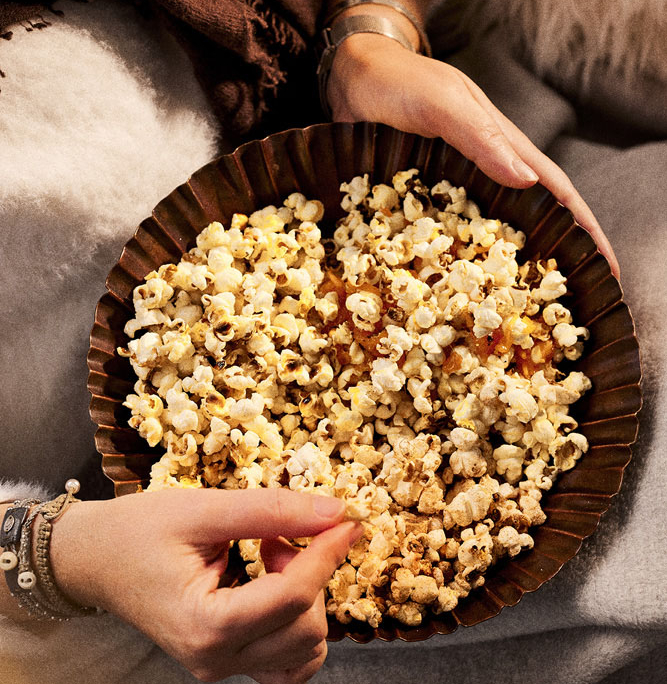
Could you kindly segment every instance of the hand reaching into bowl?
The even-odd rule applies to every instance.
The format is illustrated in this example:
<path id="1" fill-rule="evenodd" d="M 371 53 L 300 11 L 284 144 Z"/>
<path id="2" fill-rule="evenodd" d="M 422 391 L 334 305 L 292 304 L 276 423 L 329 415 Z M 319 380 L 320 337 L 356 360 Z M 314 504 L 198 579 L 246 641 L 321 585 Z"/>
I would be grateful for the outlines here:
<path id="1" fill-rule="evenodd" d="M 54 527 L 50 554 L 57 584 L 70 598 L 83 605 L 98 605 L 138 628 L 203 681 L 214 681 L 239 673 L 249 674 L 262 684 L 283 684 L 306 681 L 320 668 L 326 656 L 327 623 L 322 589 L 362 531 L 358 523 L 342 522 L 344 507 L 338 499 L 274 489 L 232 491 L 214 490 L 173 490 L 131 495 L 108 501 L 83 502 L 73 505 Z M 244 586 L 218 588 L 219 580 L 227 565 L 229 540 L 263 538 L 262 554 L 268 573 Z M 300 552 L 278 538 L 282 535 L 289 537 L 316 536 L 308 548 Z"/>
<path id="2" fill-rule="evenodd" d="M 526 188 L 539 181 L 572 213 L 577 221 L 589 232 L 608 261 L 615 276 L 619 277 L 619 266 L 611 245 L 592 212 L 576 190 L 563 170 L 544 154 L 506 117 L 498 110 L 479 87 L 465 74 L 448 64 L 411 52 L 389 37 L 369 33 L 358 33 L 347 38 L 337 49 L 328 85 L 328 98 L 335 121 L 373 121 L 386 124 L 407 132 L 429 137 L 441 137 L 474 163 L 493 180 L 512 188 Z M 412 24 L 392 8 L 379 5 L 365 4 L 340 13 L 339 17 L 355 14 L 376 14 L 392 19 L 417 46 L 419 37 Z M 419 2 L 402 2 L 419 15 Z"/>

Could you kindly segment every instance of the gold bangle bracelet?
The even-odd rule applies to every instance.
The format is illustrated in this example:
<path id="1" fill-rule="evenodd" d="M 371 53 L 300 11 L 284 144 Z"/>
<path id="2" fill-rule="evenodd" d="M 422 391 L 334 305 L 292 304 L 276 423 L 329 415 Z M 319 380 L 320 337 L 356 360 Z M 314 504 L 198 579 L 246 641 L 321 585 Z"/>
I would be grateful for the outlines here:
<path id="1" fill-rule="evenodd" d="M 323 26 L 327 27 L 331 25 L 335 18 L 347 9 L 364 4 L 373 4 L 386 6 L 391 8 L 400 13 L 412 23 L 419 36 L 420 44 L 418 51 L 428 57 L 432 57 L 432 51 L 430 42 L 424 30 L 420 21 L 406 8 L 401 3 L 394 0 L 341 0 L 335 2 L 331 10 L 324 16 Z"/>

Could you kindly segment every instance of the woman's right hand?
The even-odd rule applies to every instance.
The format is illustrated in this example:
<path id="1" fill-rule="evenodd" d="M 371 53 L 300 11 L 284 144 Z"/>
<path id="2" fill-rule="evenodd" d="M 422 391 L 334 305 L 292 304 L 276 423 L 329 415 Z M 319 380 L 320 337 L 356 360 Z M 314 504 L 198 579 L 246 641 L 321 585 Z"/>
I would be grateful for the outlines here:
<path id="1" fill-rule="evenodd" d="M 327 625 L 322 590 L 362 531 L 358 523 L 342 522 L 344 507 L 338 499 L 277 489 L 237 490 L 174 490 L 130 495 L 108 501 L 82 502 L 73 506 L 54 524 L 51 557 L 57 586 L 79 604 L 100 606 L 138 628 L 203 681 L 215 681 L 234 674 L 247 673 L 262 684 L 278 684 L 307 681 L 321 666 L 326 656 Z M 268 574 L 236 588 L 217 587 L 226 566 L 230 539 L 263 538 L 262 553 Z M 281 540 L 281 536 L 293 538 L 315 536 L 308 548 L 300 552 Z"/>

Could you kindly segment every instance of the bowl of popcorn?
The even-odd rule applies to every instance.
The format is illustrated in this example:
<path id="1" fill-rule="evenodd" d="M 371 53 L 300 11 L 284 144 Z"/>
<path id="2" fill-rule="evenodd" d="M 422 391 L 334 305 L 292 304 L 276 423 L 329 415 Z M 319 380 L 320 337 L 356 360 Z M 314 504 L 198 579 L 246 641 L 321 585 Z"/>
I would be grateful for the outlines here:
<path id="1" fill-rule="evenodd" d="M 365 533 L 336 571 L 325 591 L 331 638 L 420 640 L 487 620 L 552 578 L 594 530 L 619 489 L 637 431 L 641 371 L 633 321 L 618 283 L 590 237 L 542 185 L 521 191 L 501 187 L 441 140 L 420 138 L 378 124 L 323 124 L 288 131 L 246 144 L 204 167 L 157 205 L 125 248 L 97 308 L 89 355 L 91 410 L 104 472 L 114 481 L 116 495 L 174 487 L 260 488 L 281 487 L 344 499 L 349 518 L 361 521 Z M 233 555 L 245 580 L 265 573 L 257 540 L 240 540 Z"/>

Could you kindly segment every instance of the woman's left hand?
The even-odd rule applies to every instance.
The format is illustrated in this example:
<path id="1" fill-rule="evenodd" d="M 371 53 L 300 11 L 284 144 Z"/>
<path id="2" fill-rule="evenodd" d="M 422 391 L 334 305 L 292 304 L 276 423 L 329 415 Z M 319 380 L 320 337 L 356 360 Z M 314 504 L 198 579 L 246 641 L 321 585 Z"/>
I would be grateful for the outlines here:
<path id="1" fill-rule="evenodd" d="M 575 218 L 592 236 L 601 252 L 607 259 L 615 276 L 619 277 L 619 266 L 611 245 L 596 219 L 563 170 L 544 154 L 506 117 L 499 111 L 471 79 L 453 66 L 409 51 L 391 38 L 375 34 L 359 33 L 348 38 L 338 47 L 331 72 L 328 88 L 328 100 L 331 104 L 334 121 L 374 121 L 387 124 L 404 131 L 428 137 L 441 137 L 473 162 L 492 179 L 509 187 L 526 188 L 538 181 L 551 191 L 558 200 L 571 211 Z"/>

